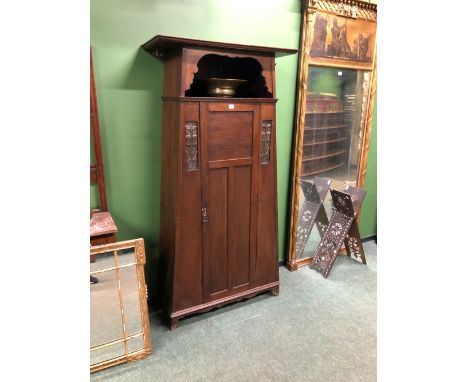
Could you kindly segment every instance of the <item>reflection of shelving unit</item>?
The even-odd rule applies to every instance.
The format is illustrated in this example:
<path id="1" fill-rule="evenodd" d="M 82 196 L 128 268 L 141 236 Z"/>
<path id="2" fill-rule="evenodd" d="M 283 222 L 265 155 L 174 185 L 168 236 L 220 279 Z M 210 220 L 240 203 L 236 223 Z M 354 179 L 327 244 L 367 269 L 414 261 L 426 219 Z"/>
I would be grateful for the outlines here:
<path id="1" fill-rule="evenodd" d="M 334 157 L 345 152 L 345 150 L 338 150 L 340 151 L 333 152 L 329 152 L 325 154 L 316 156 L 312 156 L 308 157 L 307 156 L 303 157 L 303 162 L 308 162 L 314 160 L 322 159 L 332 157 Z"/>
<path id="2" fill-rule="evenodd" d="M 308 178 L 317 174 L 336 169 L 343 166 L 346 162 L 346 155 L 345 144 L 347 140 L 346 132 L 347 125 L 344 120 L 346 112 L 343 103 L 334 94 L 326 94 L 314 93 L 307 98 L 307 111 L 305 115 L 304 137 L 302 163 L 302 169 L 301 178 Z"/>
<path id="3" fill-rule="evenodd" d="M 343 166 L 345 163 L 346 162 L 342 162 L 335 165 L 329 166 L 330 167 L 321 168 L 318 170 L 313 170 L 303 169 L 301 178 L 307 178 L 314 175 L 319 174 L 324 172 L 333 170 Z"/>

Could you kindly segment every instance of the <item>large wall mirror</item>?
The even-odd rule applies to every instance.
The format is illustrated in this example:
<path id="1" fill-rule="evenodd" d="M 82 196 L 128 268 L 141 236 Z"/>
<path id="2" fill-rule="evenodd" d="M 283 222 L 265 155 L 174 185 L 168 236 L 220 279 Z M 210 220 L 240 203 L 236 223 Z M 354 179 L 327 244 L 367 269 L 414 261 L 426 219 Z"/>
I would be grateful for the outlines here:
<path id="1" fill-rule="evenodd" d="M 90 274 L 94 277 L 96 282 L 90 284 L 90 368 L 92 372 L 125 362 L 141 359 L 149 355 L 151 349 L 147 302 L 147 289 L 144 274 L 145 252 L 143 239 L 133 240 L 91 247 L 90 255 L 95 257 L 95 262 L 90 264 L 91 269 Z"/>
<path id="2" fill-rule="evenodd" d="M 344 190 L 349 186 L 364 188 L 374 97 L 376 89 L 376 34 L 377 8 L 375 4 L 352 0 L 310 0 L 303 3 L 302 49 L 297 100 L 297 109 L 291 207 L 289 247 L 287 266 L 290 271 L 311 263 L 313 254 L 320 241 L 320 225 L 314 224 L 311 231 L 306 236 L 300 222 L 305 220 L 307 216 L 301 216 L 307 209 L 303 207 L 306 200 L 304 190 L 307 182 L 313 184 L 316 177 L 330 179 L 330 188 Z M 331 216 L 332 203 L 330 192 L 322 203 L 327 214 Z"/>

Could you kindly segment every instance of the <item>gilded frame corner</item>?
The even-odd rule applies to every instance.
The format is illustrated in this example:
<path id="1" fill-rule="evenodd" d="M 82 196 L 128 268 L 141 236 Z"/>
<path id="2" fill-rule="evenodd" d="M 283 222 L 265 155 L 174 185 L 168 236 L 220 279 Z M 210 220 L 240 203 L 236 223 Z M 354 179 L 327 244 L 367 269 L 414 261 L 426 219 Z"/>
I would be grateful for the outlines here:
<path id="1" fill-rule="evenodd" d="M 125 264 L 125 266 L 132 265 L 136 266 L 137 279 L 139 285 L 138 289 L 143 341 L 143 348 L 129 353 L 127 346 L 125 344 L 125 354 L 121 356 L 97 363 L 90 366 L 90 372 L 92 373 L 109 367 L 128 362 L 131 362 L 146 358 L 151 352 L 151 345 L 149 323 L 148 308 L 147 304 L 148 292 L 144 272 L 144 266 L 146 262 L 146 256 L 143 238 L 125 241 L 90 247 L 90 256 L 102 253 L 110 252 L 114 252 L 114 258 L 118 250 L 129 249 L 135 248 L 135 260 L 134 264 Z M 126 341 L 132 336 L 128 337 L 125 331 L 125 321 L 123 316 L 122 318 L 124 338 L 117 341 Z M 122 300 L 119 300 L 121 310 L 123 309 Z M 99 346 L 105 346 L 111 343 L 107 343 Z M 116 263 L 116 270 L 120 269 Z"/>

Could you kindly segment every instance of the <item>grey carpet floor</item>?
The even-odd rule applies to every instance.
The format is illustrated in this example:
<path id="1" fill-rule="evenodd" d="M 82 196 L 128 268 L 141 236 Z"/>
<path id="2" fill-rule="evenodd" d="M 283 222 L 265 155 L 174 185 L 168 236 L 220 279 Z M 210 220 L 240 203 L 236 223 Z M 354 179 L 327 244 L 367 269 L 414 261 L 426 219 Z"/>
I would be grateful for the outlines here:
<path id="1" fill-rule="evenodd" d="M 284 267 L 280 267 L 280 296 L 266 294 L 207 313 L 194 316 L 181 321 L 176 331 L 169 331 L 162 321 L 160 313 L 150 312 L 152 354 L 146 359 L 133 363 L 120 365 L 92 374 L 91 381 L 275 381 L 308 381 L 331 382 L 376 381 L 376 291 L 377 245 L 373 241 L 363 244 L 368 263 L 367 267 L 345 256 L 338 257 L 328 279 L 324 279 L 317 272 L 304 267 L 295 272 L 290 272 Z"/>

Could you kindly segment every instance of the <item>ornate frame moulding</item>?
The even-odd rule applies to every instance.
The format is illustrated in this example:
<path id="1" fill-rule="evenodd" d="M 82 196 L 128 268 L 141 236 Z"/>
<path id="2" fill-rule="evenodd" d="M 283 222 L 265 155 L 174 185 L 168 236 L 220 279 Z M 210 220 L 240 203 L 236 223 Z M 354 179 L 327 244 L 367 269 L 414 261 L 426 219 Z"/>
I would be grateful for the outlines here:
<path id="1" fill-rule="evenodd" d="M 95 270 L 90 272 L 91 275 L 115 270 L 117 279 L 118 299 L 120 307 L 120 311 L 122 330 L 122 338 L 116 338 L 115 340 L 92 347 L 91 352 L 115 345 L 123 342 L 125 354 L 90 365 L 91 373 L 126 362 L 130 362 L 142 359 L 148 356 L 151 352 L 151 348 L 149 322 L 147 302 L 148 295 L 147 286 L 145 282 L 144 267 L 146 260 L 144 244 L 144 239 L 138 239 L 90 247 L 90 256 L 95 256 L 98 254 L 113 253 L 114 261 L 114 267 Z M 125 308 L 122 295 L 119 269 L 135 265 L 137 274 L 139 303 L 141 323 L 141 332 L 128 335 L 126 328 Z M 119 265 L 118 254 L 118 250 L 133 249 L 135 253 L 135 261 Z M 129 351 L 128 346 L 128 341 L 138 337 L 143 337 L 143 347 L 134 351 Z"/>
<path id="2" fill-rule="evenodd" d="M 376 4 L 353 0 L 306 0 L 307 6 L 309 12 L 318 11 L 344 16 L 356 19 L 361 19 L 369 21 L 377 21 L 377 6 Z"/>
<path id="3" fill-rule="evenodd" d="M 368 72 L 368 86 L 363 97 L 362 108 L 359 112 L 364 116 L 360 147 L 356 184 L 358 188 L 364 188 L 373 111 L 377 80 L 376 72 L 377 62 L 376 32 L 377 22 L 377 5 L 357 0 L 304 0 L 303 5 L 301 47 L 301 52 L 297 98 L 296 127 L 295 131 L 290 218 L 289 245 L 287 267 L 292 271 L 303 265 L 311 265 L 312 257 L 300 259 L 297 255 L 297 234 L 299 225 L 302 164 L 303 159 L 304 130 L 306 122 L 309 65 L 321 67 L 329 67 L 339 69 L 353 69 Z M 342 31 L 341 40 L 347 42 L 338 47 L 333 40 L 331 32 L 335 19 L 337 30 Z M 315 28 L 316 19 L 326 20 L 326 25 L 319 25 Z M 359 222 L 359 212 L 354 219 Z"/>

